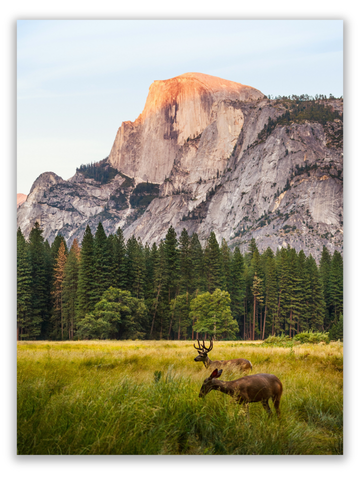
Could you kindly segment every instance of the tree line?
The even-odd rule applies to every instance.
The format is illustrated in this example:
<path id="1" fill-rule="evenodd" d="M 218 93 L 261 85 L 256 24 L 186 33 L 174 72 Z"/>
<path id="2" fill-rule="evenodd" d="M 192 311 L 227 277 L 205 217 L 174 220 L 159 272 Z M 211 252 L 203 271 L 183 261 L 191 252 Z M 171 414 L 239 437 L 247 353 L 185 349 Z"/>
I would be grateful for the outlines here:
<path id="1" fill-rule="evenodd" d="M 98 338 L 119 339 L 190 339 L 211 337 L 254 340 L 284 334 L 291 338 L 304 331 L 339 331 L 343 309 L 343 258 L 336 250 L 332 256 L 324 246 L 318 267 L 314 258 L 289 247 L 278 249 L 275 254 L 269 247 L 261 255 L 253 238 L 250 243 L 248 251 L 243 255 L 237 247 L 232 251 L 224 239 L 220 245 L 212 231 L 203 247 L 196 233 L 190 236 L 184 228 L 179 237 L 171 225 L 166 236 L 159 244 L 145 245 L 133 236 L 126 241 L 120 228 L 115 233 L 107 236 L 100 222 L 94 235 L 87 225 L 81 246 L 75 238 L 69 250 L 63 237 L 59 234 L 51 245 L 43 239 L 41 226 L 36 222 L 27 241 L 19 228 L 17 234 L 17 325 L 18 339 L 69 340 Z"/>

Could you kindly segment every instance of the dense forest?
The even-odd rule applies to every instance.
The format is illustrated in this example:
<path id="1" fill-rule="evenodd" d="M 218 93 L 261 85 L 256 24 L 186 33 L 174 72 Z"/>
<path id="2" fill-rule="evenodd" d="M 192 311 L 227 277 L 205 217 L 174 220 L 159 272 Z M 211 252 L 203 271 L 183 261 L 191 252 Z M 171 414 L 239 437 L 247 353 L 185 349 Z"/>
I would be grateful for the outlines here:
<path id="1" fill-rule="evenodd" d="M 51 246 L 43 238 L 39 224 L 35 223 L 27 242 L 19 228 L 17 234 L 17 334 L 19 340 L 69 340 L 98 338 L 119 339 L 190 339 L 211 337 L 255 340 L 283 334 L 292 337 L 304 331 L 330 331 L 330 338 L 342 338 L 343 304 L 343 258 L 336 250 L 332 256 L 324 246 L 319 266 L 314 258 L 289 247 L 280 249 L 275 253 L 269 248 L 260 255 L 254 239 L 250 243 L 249 251 L 243 255 L 237 247 L 233 252 L 224 240 L 219 244 L 213 232 L 202 247 L 196 232 L 190 237 L 185 229 L 178 238 L 173 227 L 169 228 L 165 239 L 158 245 L 144 245 L 133 236 L 126 243 L 121 229 L 107 237 L 100 222 L 94 236 L 87 225 L 81 245 L 75 239 L 69 251 L 63 237 L 58 235 Z"/>

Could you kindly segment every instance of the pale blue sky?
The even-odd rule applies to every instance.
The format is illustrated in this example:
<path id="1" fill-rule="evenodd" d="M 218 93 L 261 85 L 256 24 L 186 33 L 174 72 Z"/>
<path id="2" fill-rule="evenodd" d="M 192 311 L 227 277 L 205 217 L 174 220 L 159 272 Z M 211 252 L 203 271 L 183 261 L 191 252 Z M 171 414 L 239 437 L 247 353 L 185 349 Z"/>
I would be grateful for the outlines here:
<path id="1" fill-rule="evenodd" d="M 200 72 L 253 86 L 268 95 L 310 94 L 343 95 L 343 22 L 339 20 L 233 20 L 113 20 L 39 20 L 17 21 L 17 192 L 28 193 L 36 177 L 46 171 L 53 171 L 65 179 L 73 175 L 78 165 L 104 159 L 110 151 L 118 128 L 124 120 L 134 120 L 143 109 L 150 84 L 155 80 L 166 79 L 188 72 Z"/>

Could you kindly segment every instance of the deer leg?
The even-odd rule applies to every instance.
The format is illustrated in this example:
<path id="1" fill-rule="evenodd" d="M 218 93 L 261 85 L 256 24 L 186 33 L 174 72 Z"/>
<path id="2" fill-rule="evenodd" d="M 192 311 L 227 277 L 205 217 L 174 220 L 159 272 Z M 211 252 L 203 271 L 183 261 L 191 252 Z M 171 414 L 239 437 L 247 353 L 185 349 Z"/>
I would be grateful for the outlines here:
<path id="1" fill-rule="evenodd" d="M 272 414 L 268 401 L 268 399 L 266 400 L 262 400 L 262 404 L 264 408 L 270 417 Z"/>
<path id="2" fill-rule="evenodd" d="M 280 411 L 279 407 L 280 403 L 280 399 L 279 397 L 275 397 L 275 399 L 273 399 L 274 405 L 278 418 L 280 418 Z"/>

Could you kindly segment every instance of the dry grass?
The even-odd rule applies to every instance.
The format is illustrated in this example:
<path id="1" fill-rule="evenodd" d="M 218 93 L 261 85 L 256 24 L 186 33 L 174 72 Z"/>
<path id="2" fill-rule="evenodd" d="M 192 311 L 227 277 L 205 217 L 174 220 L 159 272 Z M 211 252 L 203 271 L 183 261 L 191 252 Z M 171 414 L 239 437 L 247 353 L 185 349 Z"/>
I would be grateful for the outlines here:
<path id="1" fill-rule="evenodd" d="M 342 375 L 343 355 L 341 342 L 327 345 L 300 345 L 293 348 L 261 347 L 261 342 L 216 342 L 210 359 L 248 358 L 253 364 L 253 373 L 273 373 L 279 377 L 285 387 L 281 404 L 282 418 L 280 423 L 275 417 L 268 419 L 260 404 L 250 405 L 250 424 L 246 420 L 243 409 L 229 397 L 218 392 L 212 392 L 202 400 L 198 396 L 202 381 L 211 373 L 194 360 L 196 353 L 192 342 L 178 341 L 81 341 L 75 342 L 18 342 L 18 454 L 300 454 L 342 454 Z M 232 380 L 241 376 L 237 371 L 224 371 L 221 379 Z"/>

